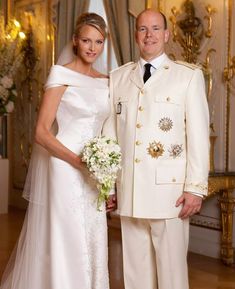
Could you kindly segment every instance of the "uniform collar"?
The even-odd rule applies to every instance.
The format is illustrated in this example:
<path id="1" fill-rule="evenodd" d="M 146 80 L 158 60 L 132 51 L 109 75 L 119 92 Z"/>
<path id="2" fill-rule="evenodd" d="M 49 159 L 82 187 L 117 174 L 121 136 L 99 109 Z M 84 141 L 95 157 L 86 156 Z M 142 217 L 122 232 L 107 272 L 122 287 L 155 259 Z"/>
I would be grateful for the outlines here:
<path id="1" fill-rule="evenodd" d="M 150 63 L 152 65 L 151 69 L 151 73 L 152 73 L 157 69 L 164 63 L 162 62 L 165 62 L 167 58 L 167 55 L 164 53 L 159 56 L 155 58 L 148 62 L 142 58 L 139 59 L 139 65 L 141 72 L 142 76 L 143 75 L 145 70 L 144 66 L 146 63 Z"/>
<path id="2" fill-rule="evenodd" d="M 149 79 L 145 84 L 147 86 L 151 84 L 154 79 L 156 79 L 156 77 L 160 77 L 161 74 L 156 73 L 159 71 L 163 71 L 161 70 L 164 69 L 164 71 L 168 71 L 170 67 L 172 62 L 165 53 L 163 53 L 165 54 L 160 56 L 160 60 L 158 63 L 158 69 L 155 69 L 154 76 Z M 135 85 L 141 89 L 142 88 L 144 84 L 143 80 L 143 76 L 140 64 L 140 63 L 141 58 L 137 63 L 134 64 L 130 75 L 130 78 L 133 83 L 135 83 Z M 154 62 L 157 58 L 153 60 Z M 145 60 L 145 62 L 143 65 L 147 62 Z M 159 61 L 159 56 L 158 59 Z"/>

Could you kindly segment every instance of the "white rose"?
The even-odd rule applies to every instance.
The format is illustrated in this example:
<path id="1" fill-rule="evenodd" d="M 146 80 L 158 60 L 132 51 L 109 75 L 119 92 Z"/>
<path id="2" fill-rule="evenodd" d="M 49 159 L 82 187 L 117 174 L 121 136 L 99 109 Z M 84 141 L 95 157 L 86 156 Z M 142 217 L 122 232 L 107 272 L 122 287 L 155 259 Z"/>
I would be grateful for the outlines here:
<path id="1" fill-rule="evenodd" d="M 15 102 L 9 101 L 5 107 L 7 112 L 10 113 L 14 110 L 14 103 Z"/>
<path id="2" fill-rule="evenodd" d="M 11 78 L 7 76 L 3 76 L 5 77 L 1 78 L 1 84 L 2 84 L 4 88 L 8 89 L 12 87 L 13 83 L 13 82 L 12 78 Z"/>

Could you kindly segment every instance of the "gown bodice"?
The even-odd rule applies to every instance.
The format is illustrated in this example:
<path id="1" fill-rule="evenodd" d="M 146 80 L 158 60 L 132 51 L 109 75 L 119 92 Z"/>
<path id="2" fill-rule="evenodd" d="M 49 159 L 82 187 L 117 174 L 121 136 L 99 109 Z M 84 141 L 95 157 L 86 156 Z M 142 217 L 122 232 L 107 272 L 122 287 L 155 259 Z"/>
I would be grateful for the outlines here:
<path id="1" fill-rule="evenodd" d="M 85 142 L 101 134 L 102 127 L 105 120 L 109 114 L 108 82 L 108 78 L 93 78 L 79 73 L 60 65 L 54 65 L 51 70 L 48 80 L 45 86 L 46 89 L 64 85 L 67 87 L 63 95 L 57 111 L 56 118 L 58 129 L 56 136 L 56 138 L 75 153 L 79 153 Z"/>

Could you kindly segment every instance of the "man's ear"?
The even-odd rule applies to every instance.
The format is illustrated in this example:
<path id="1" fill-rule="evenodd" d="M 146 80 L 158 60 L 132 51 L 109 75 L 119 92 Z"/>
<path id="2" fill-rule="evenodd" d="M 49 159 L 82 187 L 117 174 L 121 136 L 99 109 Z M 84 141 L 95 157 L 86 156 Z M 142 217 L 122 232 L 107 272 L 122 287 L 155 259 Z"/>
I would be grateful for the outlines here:
<path id="1" fill-rule="evenodd" d="M 165 30 L 165 35 L 164 39 L 165 43 L 167 43 L 169 39 L 170 33 L 168 29 Z"/>

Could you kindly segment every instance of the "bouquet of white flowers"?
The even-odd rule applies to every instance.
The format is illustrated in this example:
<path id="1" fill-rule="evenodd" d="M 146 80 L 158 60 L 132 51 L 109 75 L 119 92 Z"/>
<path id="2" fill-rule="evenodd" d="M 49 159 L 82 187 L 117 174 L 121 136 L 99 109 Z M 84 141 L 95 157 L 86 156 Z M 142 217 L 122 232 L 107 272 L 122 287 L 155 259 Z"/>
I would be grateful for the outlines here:
<path id="1" fill-rule="evenodd" d="M 98 183 L 97 186 L 99 193 L 97 203 L 97 209 L 100 210 L 101 203 L 108 199 L 109 193 L 114 186 L 118 171 L 121 167 L 121 151 L 119 146 L 116 141 L 109 138 L 102 136 L 104 137 L 96 137 L 86 143 L 82 152 L 82 161 L 86 162 L 88 168 L 91 173 L 92 177 L 96 179 Z"/>

